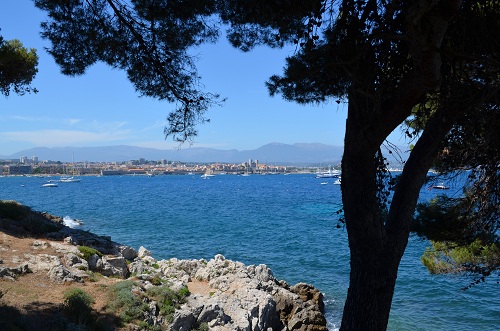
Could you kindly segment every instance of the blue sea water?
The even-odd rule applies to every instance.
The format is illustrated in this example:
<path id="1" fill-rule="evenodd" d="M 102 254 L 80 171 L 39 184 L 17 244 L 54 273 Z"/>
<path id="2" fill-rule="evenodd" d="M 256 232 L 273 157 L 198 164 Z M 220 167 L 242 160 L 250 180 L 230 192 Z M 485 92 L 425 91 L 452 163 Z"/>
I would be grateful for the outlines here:
<path id="1" fill-rule="evenodd" d="M 349 254 L 346 231 L 336 228 L 339 216 L 337 212 L 341 207 L 340 187 L 331 180 L 325 186 L 312 175 L 281 175 L 253 176 L 218 175 L 204 181 L 198 176 L 162 176 L 84 177 L 80 183 L 60 183 L 58 188 L 45 188 L 41 186 L 47 179 L 32 177 L 0 177 L 0 200 L 16 200 L 37 210 L 78 219 L 84 222 L 83 229 L 102 235 L 110 235 L 113 240 L 137 248 L 141 245 L 152 251 L 154 258 L 209 259 L 218 254 L 248 264 L 266 264 L 272 269 L 276 278 L 285 280 L 290 284 L 301 282 L 311 283 L 325 294 L 328 325 L 331 330 L 338 328 L 348 286 L 349 272 Z M 456 276 L 430 275 L 419 260 L 428 243 L 412 236 L 401 264 L 390 317 L 389 330 L 498 330 L 500 326 L 500 286 L 495 278 L 466 291 L 460 290 L 472 279 Z M 442 192 L 423 188 L 422 199 L 428 199 Z M 459 188 L 451 187 L 449 194 L 459 193 Z"/>

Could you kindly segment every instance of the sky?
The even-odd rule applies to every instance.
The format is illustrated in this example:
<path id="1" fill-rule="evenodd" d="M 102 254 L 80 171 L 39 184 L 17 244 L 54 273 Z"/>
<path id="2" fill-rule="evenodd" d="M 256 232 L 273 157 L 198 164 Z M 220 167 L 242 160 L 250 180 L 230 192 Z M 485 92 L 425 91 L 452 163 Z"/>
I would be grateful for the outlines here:
<path id="1" fill-rule="evenodd" d="M 0 5 L 0 33 L 5 40 L 18 39 L 28 48 L 36 48 L 39 56 L 38 73 L 32 85 L 38 89 L 39 93 L 19 96 L 12 93 L 9 97 L 0 96 L 0 155 L 7 155 L 34 147 L 77 147 L 127 145 L 165 149 L 179 148 L 179 144 L 164 136 L 163 131 L 168 113 L 174 109 L 174 105 L 139 95 L 127 79 L 125 73 L 100 63 L 93 66 L 83 76 L 69 77 L 62 75 L 54 60 L 44 49 L 51 46 L 50 41 L 40 38 L 40 23 L 46 19 L 45 13 L 35 8 L 32 0 L 1 0 Z M 265 85 L 266 80 L 273 74 L 281 74 L 286 57 L 293 54 L 294 48 L 275 50 L 265 47 L 260 47 L 248 53 L 244 53 L 232 47 L 222 38 L 217 44 L 203 45 L 191 51 L 199 57 L 197 65 L 205 91 L 217 93 L 227 100 L 222 107 L 211 108 L 206 115 L 211 122 L 197 126 L 199 133 L 191 146 L 224 149 L 250 150 L 272 142 L 289 144 L 300 143 L 320 143 L 343 146 L 347 105 L 333 101 L 320 105 L 301 105 L 283 100 L 280 96 L 270 97 Z M 180 148 L 190 148 L 189 143 Z"/>

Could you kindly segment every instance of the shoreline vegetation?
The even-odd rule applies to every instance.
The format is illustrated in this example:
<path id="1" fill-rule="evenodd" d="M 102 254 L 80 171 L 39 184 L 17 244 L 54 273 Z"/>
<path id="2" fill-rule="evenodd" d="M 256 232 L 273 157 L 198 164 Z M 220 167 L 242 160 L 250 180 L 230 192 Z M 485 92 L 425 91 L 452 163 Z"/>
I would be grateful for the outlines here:
<path id="1" fill-rule="evenodd" d="M 225 259 L 221 254 L 208 261 L 204 259 L 196 260 L 156 260 L 148 249 L 141 246 L 137 251 L 132 247 L 113 242 L 110 237 L 95 234 L 66 226 L 62 218 L 33 210 L 14 201 L 0 201 L 0 329 L 5 330 L 235 330 L 292 330 L 315 331 L 327 330 L 324 309 L 323 297 L 320 291 L 309 284 L 301 283 L 291 286 L 284 281 L 275 279 L 271 270 L 265 265 L 249 265 Z"/>

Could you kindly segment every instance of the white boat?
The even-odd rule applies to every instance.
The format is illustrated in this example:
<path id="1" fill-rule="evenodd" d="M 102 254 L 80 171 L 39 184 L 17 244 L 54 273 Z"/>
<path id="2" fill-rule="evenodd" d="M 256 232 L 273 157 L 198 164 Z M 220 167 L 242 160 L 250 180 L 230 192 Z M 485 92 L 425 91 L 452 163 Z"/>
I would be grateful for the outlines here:
<path id="1" fill-rule="evenodd" d="M 59 182 L 69 183 L 74 182 L 80 182 L 81 180 L 82 179 L 71 177 L 61 177 L 59 180 Z"/>
<path id="2" fill-rule="evenodd" d="M 432 188 L 435 189 L 446 190 L 450 188 L 447 186 L 445 186 L 444 182 L 442 183 L 437 185 L 433 185 Z"/>
<path id="3" fill-rule="evenodd" d="M 215 175 L 210 173 L 206 173 L 200 176 L 202 177 L 200 178 L 205 179 L 209 179 L 210 177 L 214 177 Z"/>
<path id="4" fill-rule="evenodd" d="M 340 177 L 341 173 L 339 170 L 331 169 L 325 172 L 321 172 L 316 174 L 316 178 L 336 178 Z"/>
<path id="5" fill-rule="evenodd" d="M 341 179 L 338 179 L 334 182 L 332 183 L 335 185 L 341 185 Z"/>
<path id="6" fill-rule="evenodd" d="M 321 182 L 321 185 L 327 185 L 329 183 L 327 182 Z"/>
<path id="7" fill-rule="evenodd" d="M 49 181 L 46 183 L 42 184 L 42 187 L 58 187 L 58 183 L 53 181 Z"/>

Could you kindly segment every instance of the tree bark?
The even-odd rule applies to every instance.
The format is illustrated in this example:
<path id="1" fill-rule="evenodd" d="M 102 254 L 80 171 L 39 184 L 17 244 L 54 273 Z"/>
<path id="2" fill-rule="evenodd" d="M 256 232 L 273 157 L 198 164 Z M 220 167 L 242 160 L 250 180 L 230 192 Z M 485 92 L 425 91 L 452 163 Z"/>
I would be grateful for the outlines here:
<path id="1" fill-rule="evenodd" d="M 376 159 L 376 154 L 386 137 L 406 118 L 411 114 L 411 110 L 427 92 L 439 87 L 441 59 L 438 51 L 449 22 L 460 6 L 460 0 L 445 0 L 436 2 L 420 0 L 408 12 L 408 41 L 415 67 L 394 91 L 369 99 L 363 91 L 375 91 L 369 87 L 352 86 L 350 93 L 342 167 L 342 197 L 351 257 L 350 283 L 344 308 L 341 330 L 386 330 L 400 262 L 407 245 L 411 222 L 420 190 L 432 161 L 439 149 L 440 143 L 452 126 L 460 112 L 442 114 L 439 110 L 431 118 L 411 154 L 395 189 L 388 215 L 384 215 L 382 203 L 377 197 L 380 189 L 377 185 L 377 173 L 379 165 Z M 378 105 L 373 100 L 381 100 Z M 357 73 L 361 78 L 364 72 Z"/>
<path id="2" fill-rule="evenodd" d="M 341 330 L 386 330 L 400 258 L 394 251 L 387 247 L 388 242 L 377 194 L 376 178 L 378 165 L 375 159 L 376 147 L 364 136 L 369 133 L 370 121 L 358 115 L 368 110 L 359 108 L 370 104 L 359 100 L 349 103 L 344 154 L 342 164 L 342 196 L 351 257 L 350 282 L 343 314 Z M 361 99 L 358 94 L 357 99 Z"/>

